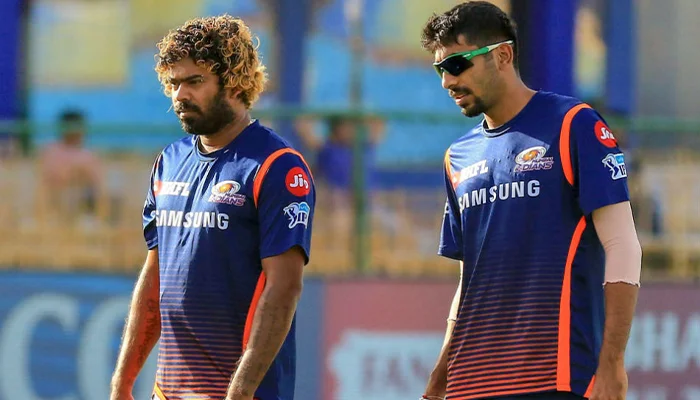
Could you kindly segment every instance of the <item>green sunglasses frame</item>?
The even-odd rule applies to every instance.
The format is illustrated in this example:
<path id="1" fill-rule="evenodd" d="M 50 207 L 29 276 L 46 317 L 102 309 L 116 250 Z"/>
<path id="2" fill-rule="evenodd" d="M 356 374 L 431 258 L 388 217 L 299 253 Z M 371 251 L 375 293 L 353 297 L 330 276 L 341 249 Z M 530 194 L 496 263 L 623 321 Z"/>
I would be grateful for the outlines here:
<path id="1" fill-rule="evenodd" d="M 441 61 L 433 64 L 434 69 L 441 79 L 443 75 L 443 70 L 440 66 L 443 62 L 449 59 L 456 57 L 460 57 L 464 58 L 469 61 L 475 57 L 481 55 L 486 54 L 504 44 L 513 44 L 513 40 L 509 40 L 500 42 L 477 49 L 474 50 L 456 53 L 450 55 Z"/>

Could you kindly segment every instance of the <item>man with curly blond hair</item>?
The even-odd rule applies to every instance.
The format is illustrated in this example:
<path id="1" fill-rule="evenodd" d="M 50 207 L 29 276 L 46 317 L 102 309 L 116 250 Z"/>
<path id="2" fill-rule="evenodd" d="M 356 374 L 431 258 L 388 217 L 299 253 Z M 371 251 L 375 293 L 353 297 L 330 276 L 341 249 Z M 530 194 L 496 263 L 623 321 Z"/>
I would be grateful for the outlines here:
<path id="1" fill-rule="evenodd" d="M 152 399 L 293 400 L 295 379 L 295 310 L 302 288 L 302 273 L 309 256 L 315 194 L 311 172 L 302 156 L 280 137 L 250 117 L 249 111 L 265 87 L 266 75 L 249 28 L 240 19 L 224 16 L 194 19 L 166 35 L 158 45 L 156 72 L 187 136 L 165 148 L 155 160 L 143 213 L 144 236 L 149 251 L 135 289 L 112 384 L 111 400 L 132 400 L 132 386 L 151 350 L 160 338 L 157 376 Z"/>

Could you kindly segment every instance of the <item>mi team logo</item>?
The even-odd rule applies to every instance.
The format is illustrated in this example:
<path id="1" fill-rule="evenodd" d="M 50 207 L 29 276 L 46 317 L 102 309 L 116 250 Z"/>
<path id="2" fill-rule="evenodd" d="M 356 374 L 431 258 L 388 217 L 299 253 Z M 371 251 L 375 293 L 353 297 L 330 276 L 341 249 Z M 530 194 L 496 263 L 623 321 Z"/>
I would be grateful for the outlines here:
<path id="1" fill-rule="evenodd" d="M 527 149 L 518 154 L 515 159 L 516 165 L 514 172 L 524 172 L 542 170 L 548 170 L 552 168 L 554 164 L 553 157 L 544 157 L 547 150 L 544 146 L 535 146 Z"/>
<path id="2" fill-rule="evenodd" d="M 621 152 L 617 154 L 608 154 L 601 162 L 610 170 L 611 174 L 611 178 L 614 180 L 622 179 L 627 177 L 626 165 L 625 163 L 624 156 Z"/>
<path id="3" fill-rule="evenodd" d="M 298 225 L 302 225 L 307 227 L 310 211 L 310 206 L 305 202 L 293 202 L 284 208 L 283 211 L 284 214 L 289 220 L 288 228 L 291 229 Z"/>
<path id="4" fill-rule="evenodd" d="M 241 187 L 241 186 L 237 181 L 223 181 L 217 184 L 212 187 L 211 194 L 208 200 L 209 202 L 220 203 L 238 206 L 242 206 L 245 202 L 245 195 L 237 193 Z"/>

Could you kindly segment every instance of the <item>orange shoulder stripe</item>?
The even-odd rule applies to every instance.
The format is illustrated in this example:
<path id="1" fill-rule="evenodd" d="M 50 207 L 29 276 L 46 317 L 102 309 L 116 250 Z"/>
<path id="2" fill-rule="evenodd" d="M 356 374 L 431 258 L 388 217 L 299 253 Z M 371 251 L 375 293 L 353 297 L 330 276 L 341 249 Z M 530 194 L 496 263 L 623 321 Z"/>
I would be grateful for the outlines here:
<path id="1" fill-rule="evenodd" d="M 264 180 L 273 162 L 283 155 L 289 153 L 297 155 L 302 161 L 311 175 L 311 171 L 303 156 L 296 150 L 289 148 L 283 148 L 274 152 L 267 157 L 261 166 L 254 180 L 253 193 L 254 204 L 257 208 L 259 195 Z M 309 177 L 313 180 L 313 175 Z"/>
<path id="2" fill-rule="evenodd" d="M 571 108 L 565 115 L 562 125 L 560 135 L 560 145 L 559 147 L 562 166 L 565 177 L 569 184 L 573 186 L 574 182 L 574 174 L 572 164 L 570 149 L 571 124 L 576 114 L 582 109 L 587 108 L 592 108 L 588 105 L 583 103 Z"/>

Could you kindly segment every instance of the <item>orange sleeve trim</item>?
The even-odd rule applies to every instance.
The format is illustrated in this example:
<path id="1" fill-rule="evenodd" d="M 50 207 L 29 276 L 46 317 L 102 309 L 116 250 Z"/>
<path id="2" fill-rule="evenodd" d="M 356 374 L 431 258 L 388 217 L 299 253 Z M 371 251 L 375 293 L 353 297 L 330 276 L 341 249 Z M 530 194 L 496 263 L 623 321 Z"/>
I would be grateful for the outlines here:
<path id="1" fill-rule="evenodd" d="M 560 145 L 559 147 L 562 166 L 565 177 L 568 183 L 573 186 L 574 182 L 574 173 L 572 164 L 570 148 L 571 126 L 573 119 L 580 110 L 586 108 L 592 108 L 588 105 L 584 103 L 575 106 L 566 113 L 562 125 L 560 135 Z"/>
<path id="2" fill-rule="evenodd" d="M 155 383 L 154 386 L 154 394 L 161 400 L 167 400 L 166 396 L 165 396 L 160 388 L 159 388 L 157 383 Z"/>
<path id="3" fill-rule="evenodd" d="M 586 227 L 586 221 L 584 216 L 579 221 L 572 236 L 565 267 L 560 301 L 558 342 L 557 361 L 557 390 L 562 391 L 571 391 L 570 380 L 570 348 L 571 296 L 571 283 L 572 265 L 583 233 Z"/>
<path id="4" fill-rule="evenodd" d="M 266 279 L 265 273 L 261 271 L 261 274 L 258 280 L 249 309 L 247 316 L 244 330 L 243 345 L 243 350 L 245 351 L 247 347 L 251 334 L 254 317 L 257 307 L 265 287 Z"/>
<path id="5" fill-rule="evenodd" d="M 310 177 L 313 181 L 313 176 L 311 176 L 311 170 L 304 158 L 298 151 L 290 148 L 283 148 L 274 152 L 267 157 L 261 166 L 254 180 L 253 193 L 253 198 L 255 206 L 257 207 L 259 195 L 264 180 L 273 162 L 283 155 L 289 153 L 296 155 L 301 159 L 309 172 Z"/>
<path id="6" fill-rule="evenodd" d="M 584 397 L 588 399 L 589 398 L 591 397 L 593 388 L 595 381 L 595 376 L 593 376 L 589 385 L 584 395 Z"/>
<path id="7" fill-rule="evenodd" d="M 444 159 L 444 166 L 447 176 L 451 183 L 453 187 L 456 187 L 459 183 L 459 179 L 458 177 L 454 175 L 454 173 L 452 169 L 450 157 L 450 150 L 449 147 L 445 154 Z"/>
<path id="8" fill-rule="evenodd" d="M 451 167 L 450 156 L 450 149 L 448 149 L 445 154 L 444 159 L 445 170 L 449 177 L 451 177 L 452 173 Z"/>

